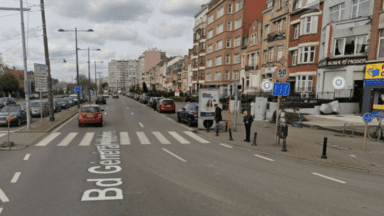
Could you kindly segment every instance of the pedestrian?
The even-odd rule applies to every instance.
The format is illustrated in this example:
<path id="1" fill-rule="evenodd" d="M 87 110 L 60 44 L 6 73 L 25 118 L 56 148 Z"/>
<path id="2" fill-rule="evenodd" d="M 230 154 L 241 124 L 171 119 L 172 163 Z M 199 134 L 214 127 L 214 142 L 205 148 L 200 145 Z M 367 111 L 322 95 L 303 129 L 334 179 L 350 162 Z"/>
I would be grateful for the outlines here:
<path id="1" fill-rule="evenodd" d="M 253 117 L 250 115 L 249 115 L 247 111 L 244 111 L 244 117 L 243 121 L 245 126 L 246 134 L 246 139 L 243 141 L 248 142 L 250 142 L 250 131 L 251 125 L 253 121 Z"/>
<path id="2" fill-rule="evenodd" d="M 217 104 L 214 105 L 215 109 L 214 119 L 215 121 L 215 130 L 216 136 L 219 136 L 219 123 L 222 119 L 221 111 L 222 111 L 220 107 L 219 108 Z"/>

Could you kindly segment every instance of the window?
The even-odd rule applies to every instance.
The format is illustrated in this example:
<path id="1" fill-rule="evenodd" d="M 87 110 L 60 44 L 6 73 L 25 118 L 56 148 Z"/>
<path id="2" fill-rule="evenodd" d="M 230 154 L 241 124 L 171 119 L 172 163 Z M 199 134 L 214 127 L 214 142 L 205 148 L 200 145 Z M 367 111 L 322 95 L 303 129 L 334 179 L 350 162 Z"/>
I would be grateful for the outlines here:
<path id="1" fill-rule="evenodd" d="M 197 78 L 198 74 L 198 72 L 196 71 L 193 72 L 194 76 L 193 74 L 194 78 Z"/>
<path id="2" fill-rule="evenodd" d="M 239 71 L 235 70 L 237 71 L 233 71 L 233 80 L 239 80 Z"/>
<path id="3" fill-rule="evenodd" d="M 264 59 L 264 63 L 265 63 L 269 62 L 267 60 L 267 50 L 264 50 L 263 53 Z"/>
<path id="4" fill-rule="evenodd" d="M 213 37 L 213 29 L 212 29 L 208 31 L 208 37 L 209 39 Z"/>
<path id="5" fill-rule="evenodd" d="M 227 48 L 231 47 L 231 39 L 227 39 L 226 42 L 226 46 Z"/>
<path id="6" fill-rule="evenodd" d="M 245 67 L 245 55 L 242 55 L 242 59 L 241 66 L 242 68 Z"/>
<path id="7" fill-rule="evenodd" d="M 237 12 L 242 9 L 243 5 L 243 4 L 242 0 L 238 0 L 236 3 L 236 12 Z"/>
<path id="8" fill-rule="evenodd" d="M 293 66 L 297 64 L 297 50 L 293 50 L 295 51 L 292 51 L 291 56 L 292 54 L 292 64 Z"/>
<path id="9" fill-rule="evenodd" d="M 283 21 L 284 20 L 280 20 L 278 23 L 278 31 L 281 32 L 282 31 Z"/>
<path id="10" fill-rule="evenodd" d="M 236 47 L 241 45 L 241 37 L 239 36 L 235 38 L 235 42 L 234 46 Z"/>
<path id="11" fill-rule="evenodd" d="M 363 36 L 355 36 L 344 38 L 335 39 L 335 45 L 334 54 L 335 56 L 350 55 L 364 54 L 368 42 L 367 41 L 367 36 L 365 35 Z"/>
<path id="12" fill-rule="evenodd" d="M 232 29 L 232 21 L 228 21 L 227 24 L 227 31 L 233 30 Z"/>
<path id="13" fill-rule="evenodd" d="M 372 0 L 353 0 L 352 13 L 352 18 L 355 18 L 364 16 L 368 16 L 370 12 L 369 10 L 370 8 L 370 1 Z"/>
<path id="14" fill-rule="evenodd" d="M 213 45 L 211 44 L 209 45 L 208 46 L 208 51 L 209 53 L 213 52 Z"/>
<path id="15" fill-rule="evenodd" d="M 207 81 L 211 81 L 211 73 L 207 73 L 206 79 Z"/>
<path id="16" fill-rule="evenodd" d="M 299 24 L 295 24 L 294 27 L 294 39 L 298 39 L 299 37 Z"/>
<path id="17" fill-rule="evenodd" d="M 200 50 L 205 50 L 205 42 L 201 42 L 203 43 L 200 43 Z"/>
<path id="18" fill-rule="evenodd" d="M 208 24 L 212 23 L 214 20 L 214 14 L 213 14 L 209 16 L 208 19 Z"/>
<path id="19" fill-rule="evenodd" d="M 225 63 L 228 64 L 230 64 L 230 55 L 228 54 L 227 53 Z"/>
<path id="20" fill-rule="evenodd" d="M 218 66 L 218 65 L 222 65 L 222 56 L 217 56 L 216 59 L 215 65 Z"/>
<path id="21" fill-rule="evenodd" d="M 268 9 L 272 7 L 273 5 L 273 1 L 272 0 L 267 3 L 267 7 Z"/>
<path id="22" fill-rule="evenodd" d="M 223 24 L 219 24 L 217 27 L 217 33 L 215 34 L 219 34 L 223 32 Z"/>
<path id="23" fill-rule="evenodd" d="M 283 46 L 279 46 L 277 47 L 278 53 L 277 60 L 280 60 L 283 56 Z"/>
<path id="24" fill-rule="evenodd" d="M 310 92 L 312 89 L 313 81 L 313 77 L 311 76 L 297 76 L 296 79 L 296 92 Z"/>
<path id="25" fill-rule="evenodd" d="M 257 33 L 253 33 L 255 34 L 252 34 L 251 39 L 251 43 L 252 45 L 256 45 L 257 41 Z"/>
<path id="26" fill-rule="evenodd" d="M 234 63 L 240 63 L 240 54 L 236 53 L 238 54 L 234 54 Z"/>
<path id="27" fill-rule="evenodd" d="M 224 7 L 221 7 L 217 12 L 217 19 L 224 15 Z"/>
<path id="28" fill-rule="evenodd" d="M 232 13 L 233 7 L 233 5 L 232 4 L 228 4 L 228 13 Z"/>
<path id="29" fill-rule="evenodd" d="M 242 23 L 242 19 L 240 18 L 236 20 L 235 23 L 235 29 L 237 29 L 241 27 Z"/>
<path id="30" fill-rule="evenodd" d="M 253 53 L 248 55 L 249 59 L 249 63 L 247 63 L 251 66 L 255 66 L 259 63 L 257 62 L 258 54 L 258 53 Z"/>
<path id="31" fill-rule="evenodd" d="M 225 73 L 225 80 L 229 80 L 230 74 L 229 70 L 228 72 L 227 70 Z"/>
<path id="32" fill-rule="evenodd" d="M 378 57 L 380 58 L 384 58 L 384 29 L 382 29 L 380 30 L 379 39 L 378 53 Z"/>
<path id="33" fill-rule="evenodd" d="M 212 67 L 212 59 L 208 59 L 207 62 L 207 67 Z"/>
<path id="34" fill-rule="evenodd" d="M 296 9 L 298 9 L 302 7 L 303 1 L 304 0 L 296 0 L 295 10 Z"/>
<path id="35" fill-rule="evenodd" d="M 343 20 L 344 16 L 345 3 L 341 3 L 341 4 L 336 5 L 330 8 L 330 22 L 333 21 L 338 21 Z"/>
<path id="36" fill-rule="evenodd" d="M 269 32 L 269 27 L 271 26 L 267 25 L 265 27 L 266 36 L 268 36 Z"/>
<path id="37" fill-rule="evenodd" d="M 302 19 L 301 20 L 301 35 L 306 34 L 318 33 L 317 32 L 318 20 L 318 16 L 314 16 L 310 17 L 306 17 Z"/>
<path id="38" fill-rule="evenodd" d="M 274 48 L 272 47 L 270 48 L 269 49 L 269 62 L 273 62 L 274 60 Z"/>
<path id="39" fill-rule="evenodd" d="M 217 81 L 221 81 L 221 72 L 219 71 L 215 73 L 215 80 Z"/>
<path id="40" fill-rule="evenodd" d="M 222 40 L 221 40 L 217 42 L 216 45 L 216 50 L 221 50 L 222 48 Z"/>
<path id="41" fill-rule="evenodd" d="M 247 75 L 246 77 L 246 81 L 245 85 L 246 87 L 250 87 L 250 75 Z"/>
<path id="42" fill-rule="evenodd" d="M 298 63 L 312 63 L 314 62 L 315 54 L 315 47 L 313 46 L 310 46 L 306 47 L 300 47 L 299 50 L 299 56 Z"/>

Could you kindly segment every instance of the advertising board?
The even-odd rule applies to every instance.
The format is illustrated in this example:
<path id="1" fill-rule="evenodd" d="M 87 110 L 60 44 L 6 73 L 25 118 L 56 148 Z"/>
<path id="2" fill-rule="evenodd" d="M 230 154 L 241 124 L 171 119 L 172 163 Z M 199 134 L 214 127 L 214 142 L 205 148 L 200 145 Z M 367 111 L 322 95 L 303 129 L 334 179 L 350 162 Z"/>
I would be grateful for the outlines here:
<path id="1" fill-rule="evenodd" d="M 208 120 L 213 122 L 215 109 L 213 104 L 218 104 L 219 108 L 221 105 L 219 101 L 219 98 L 220 90 L 216 88 L 208 88 L 206 89 L 199 89 L 199 108 L 198 123 L 198 127 L 204 129 L 205 129 L 204 125 L 203 125 L 205 120 Z"/>

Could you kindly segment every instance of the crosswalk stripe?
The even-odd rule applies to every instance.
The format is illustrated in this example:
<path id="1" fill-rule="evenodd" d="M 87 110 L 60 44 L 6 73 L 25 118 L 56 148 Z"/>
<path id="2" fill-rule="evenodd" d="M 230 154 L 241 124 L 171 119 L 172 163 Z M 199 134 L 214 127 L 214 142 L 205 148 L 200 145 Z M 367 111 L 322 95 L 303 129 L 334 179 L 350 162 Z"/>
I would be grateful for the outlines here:
<path id="1" fill-rule="evenodd" d="M 78 133 L 72 132 L 74 133 L 70 133 L 57 145 L 60 146 L 68 146 L 69 144 L 75 137 Z"/>
<path id="2" fill-rule="evenodd" d="M 158 139 L 161 144 L 172 144 L 159 132 L 152 132 L 157 139 Z"/>
<path id="3" fill-rule="evenodd" d="M 57 133 L 53 133 L 51 134 L 47 137 L 41 141 L 37 144 L 35 145 L 38 146 L 46 146 L 54 139 L 62 133 L 59 132 Z"/>
<path id="4" fill-rule="evenodd" d="M 189 141 L 185 139 L 177 133 L 174 131 L 169 131 L 169 134 L 172 136 L 182 144 L 190 144 L 190 143 Z"/>
<path id="5" fill-rule="evenodd" d="M 0 134 L 0 138 L 7 135 L 8 134 L 3 133 L 5 134 Z"/>
<path id="6" fill-rule="evenodd" d="M 210 142 L 193 133 L 192 131 L 184 131 L 184 133 L 188 135 L 194 139 L 201 143 L 210 143 Z"/>
<path id="7" fill-rule="evenodd" d="M 146 136 L 144 132 L 136 132 L 137 135 L 142 145 L 143 144 L 151 144 L 149 140 Z"/>
<path id="8" fill-rule="evenodd" d="M 120 132 L 120 144 L 123 145 L 129 145 L 131 144 L 130 141 L 129 137 L 128 132 Z"/>
<path id="9" fill-rule="evenodd" d="M 95 134 L 96 133 L 89 132 L 88 134 L 87 132 L 83 139 L 79 145 L 80 146 L 90 146 L 90 144 Z"/>

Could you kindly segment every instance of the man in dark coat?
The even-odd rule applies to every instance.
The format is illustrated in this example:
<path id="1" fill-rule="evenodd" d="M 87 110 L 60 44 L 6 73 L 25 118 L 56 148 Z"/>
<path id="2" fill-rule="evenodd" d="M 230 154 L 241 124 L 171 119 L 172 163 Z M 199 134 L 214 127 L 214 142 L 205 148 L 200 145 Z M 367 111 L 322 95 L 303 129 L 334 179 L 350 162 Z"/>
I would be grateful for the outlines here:
<path id="1" fill-rule="evenodd" d="M 222 111 L 220 107 L 219 108 L 217 104 L 214 105 L 215 109 L 214 119 L 215 121 L 215 130 L 216 136 L 219 136 L 219 123 L 222 119 L 221 111 Z"/>
<path id="2" fill-rule="evenodd" d="M 243 121 L 245 126 L 246 132 L 246 139 L 243 141 L 250 142 L 250 131 L 251 125 L 253 121 L 253 117 L 246 112 L 248 111 L 244 111 L 244 117 Z"/>

